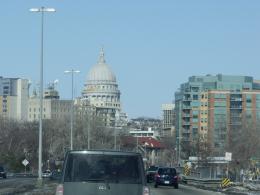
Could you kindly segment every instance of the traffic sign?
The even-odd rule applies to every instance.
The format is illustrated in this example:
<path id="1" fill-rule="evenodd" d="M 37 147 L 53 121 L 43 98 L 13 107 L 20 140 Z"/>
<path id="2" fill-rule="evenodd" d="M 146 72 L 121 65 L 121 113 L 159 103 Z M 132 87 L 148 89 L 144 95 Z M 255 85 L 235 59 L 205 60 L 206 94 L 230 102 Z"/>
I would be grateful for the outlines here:
<path id="1" fill-rule="evenodd" d="M 29 163 L 30 162 L 26 159 L 25 158 L 22 162 L 22 164 L 26 167 Z"/>
<path id="2" fill-rule="evenodd" d="M 221 184 L 222 189 L 223 188 L 227 187 L 231 185 L 231 183 L 230 179 L 226 178 L 223 178 Z"/>
<path id="3" fill-rule="evenodd" d="M 185 176 L 189 176 L 191 172 L 191 169 L 187 163 L 184 165 L 184 174 Z"/>
<path id="4" fill-rule="evenodd" d="M 232 153 L 228 152 L 226 152 L 225 155 L 225 160 L 227 161 L 231 161 L 232 159 Z"/>

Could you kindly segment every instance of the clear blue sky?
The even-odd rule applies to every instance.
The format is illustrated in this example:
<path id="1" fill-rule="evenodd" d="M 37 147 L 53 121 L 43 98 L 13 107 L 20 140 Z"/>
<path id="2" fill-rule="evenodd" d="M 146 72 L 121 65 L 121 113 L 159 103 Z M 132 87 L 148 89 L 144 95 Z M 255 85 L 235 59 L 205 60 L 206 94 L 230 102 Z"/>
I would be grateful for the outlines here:
<path id="1" fill-rule="evenodd" d="M 78 97 L 83 87 L 88 70 L 97 62 L 100 47 L 104 45 L 106 60 L 116 75 L 121 93 L 121 99 L 124 111 L 128 113 L 130 117 L 144 116 L 161 117 L 161 104 L 171 102 L 174 98 L 174 93 L 182 82 L 186 82 L 189 76 L 221 73 L 232 75 L 250 75 L 260 80 L 260 0 L 254 0 L 160 0 L 133 0 L 129 1 L 117 0 L 10 0 L 0 1 L 0 75 L 6 77 L 19 77 L 31 79 L 34 83 L 39 81 L 40 45 L 40 15 L 36 13 L 30 13 L 28 8 L 44 6 L 56 8 L 56 13 L 46 15 L 45 32 L 45 46 L 44 81 L 46 85 L 51 80 L 59 79 L 58 87 L 61 97 L 67 99 L 71 97 L 70 77 L 62 72 L 73 67 L 81 71 L 76 77 L 76 93 Z"/>

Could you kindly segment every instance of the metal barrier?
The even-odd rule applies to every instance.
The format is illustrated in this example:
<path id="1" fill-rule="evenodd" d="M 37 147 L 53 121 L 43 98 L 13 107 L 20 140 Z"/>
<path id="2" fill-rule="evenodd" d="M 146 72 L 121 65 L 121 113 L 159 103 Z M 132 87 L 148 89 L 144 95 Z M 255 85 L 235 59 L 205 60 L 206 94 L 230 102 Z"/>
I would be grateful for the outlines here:
<path id="1" fill-rule="evenodd" d="M 182 181 L 183 179 L 183 182 L 188 184 L 195 185 L 199 187 L 214 189 L 219 189 L 219 188 L 221 185 L 222 179 L 204 179 L 192 177 L 187 176 L 183 176 Z"/>

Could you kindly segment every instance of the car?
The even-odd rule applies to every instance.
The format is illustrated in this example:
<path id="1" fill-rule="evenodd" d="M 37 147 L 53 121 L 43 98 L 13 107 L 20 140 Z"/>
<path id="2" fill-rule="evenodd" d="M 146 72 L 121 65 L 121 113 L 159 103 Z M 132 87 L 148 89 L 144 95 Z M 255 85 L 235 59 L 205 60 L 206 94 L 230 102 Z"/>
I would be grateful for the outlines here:
<path id="1" fill-rule="evenodd" d="M 175 189 L 178 189 L 178 175 L 176 169 L 171 167 L 159 167 L 156 172 L 154 180 L 155 180 L 154 186 L 156 189 L 159 185 L 163 185 L 174 186 Z"/>
<path id="2" fill-rule="evenodd" d="M 4 169 L 3 166 L 0 166 L 0 177 L 4 178 L 5 180 L 7 178 L 7 174 Z"/>
<path id="3" fill-rule="evenodd" d="M 155 181 L 154 180 L 154 176 L 158 168 L 158 166 L 151 166 L 147 169 L 146 174 L 147 183 Z"/>
<path id="4" fill-rule="evenodd" d="M 52 174 L 53 173 L 49 170 L 47 170 L 43 172 L 42 175 L 43 178 L 49 178 Z"/>
<path id="5" fill-rule="evenodd" d="M 116 151 L 96 150 L 86 150 L 84 151 L 68 151 L 66 154 L 62 173 L 61 182 L 57 187 L 56 191 L 56 195 L 82 195 L 87 194 L 104 195 L 108 194 L 115 195 L 150 195 L 150 190 L 146 184 L 144 168 L 142 157 L 140 153 Z"/>
<path id="6" fill-rule="evenodd" d="M 50 178 L 50 180 L 54 180 L 59 181 L 61 179 L 62 173 L 60 170 L 54 170 L 51 175 Z"/>

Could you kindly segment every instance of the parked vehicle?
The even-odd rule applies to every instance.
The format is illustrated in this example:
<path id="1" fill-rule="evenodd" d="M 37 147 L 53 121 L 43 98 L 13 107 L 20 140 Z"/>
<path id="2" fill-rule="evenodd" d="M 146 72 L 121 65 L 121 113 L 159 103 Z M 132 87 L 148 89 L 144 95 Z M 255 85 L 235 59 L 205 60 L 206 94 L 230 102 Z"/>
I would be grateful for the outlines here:
<path id="1" fill-rule="evenodd" d="M 149 189 L 146 184 L 143 161 L 141 155 L 138 153 L 130 152 L 108 151 L 87 150 L 89 151 L 71 151 L 67 152 L 64 163 L 61 184 L 57 186 L 56 195 L 83 195 L 87 194 L 104 195 L 150 195 Z"/>
<path id="2" fill-rule="evenodd" d="M 156 172 L 155 177 L 155 182 L 154 186 L 156 189 L 159 185 L 163 185 L 174 186 L 174 188 L 178 189 L 178 177 L 177 172 L 175 168 L 165 167 L 159 167 Z"/>
<path id="3" fill-rule="evenodd" d="M 51 175 L 50 178 L 50 180 L 55 180 L 59 181 L 61 179 L 62 173 L 60 170 L 54 170 Z"/>
<path id="4" fill-rule="evenodd" d="M 7 174 L 2 166 L 0 166 L 0 177 L 4 178 L 5 180 L 7 178 Z"/>
<path id="5" fill-rule="evenodd" d="M 158 168 L 157 166 L 151 166 L 147 169 L 146 174 L 147 183 L 152 182 L 154 181 L 154 177 L 156 172 Z"/>
<path id="6" fill-rule="evenodd" d="M 52 173 L 50 170 L 47 170 L 43 172 L 42 175 L 43 178 L 47 178 L 51 177 Z"/>

